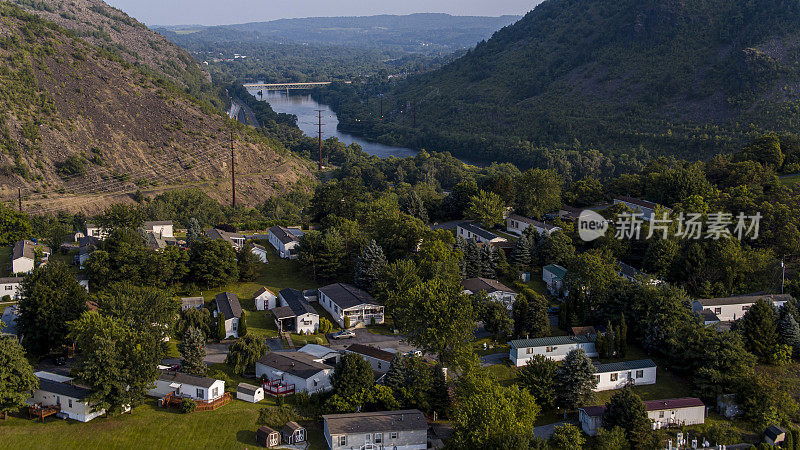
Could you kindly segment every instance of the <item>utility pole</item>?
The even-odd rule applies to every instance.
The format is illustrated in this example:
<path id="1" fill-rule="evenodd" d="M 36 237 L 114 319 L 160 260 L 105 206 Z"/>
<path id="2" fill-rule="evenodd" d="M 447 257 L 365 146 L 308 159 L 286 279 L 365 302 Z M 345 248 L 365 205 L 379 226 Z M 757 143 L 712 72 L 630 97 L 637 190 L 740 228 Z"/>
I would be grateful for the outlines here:
<path id="1" fill-rule="evenodd" d="M 322 115 L 323 110 L 315 110 L 318 112 L 319 118 L 318 144 L 319 148 L 319 158 L 318 165 L 320 172 L 322 169 L 322 118 L 321 113 Z"/>
<path id="2" fill-rule="evenodd" d="M 236 193 L 235 170 L 235 166 L 234 143 L 234 134 L 231 130 L 230 140 L 231 162 L 231 168 L 232 190 L 232 205 L 235 209 L 236 205 Z"/>
<path id="3" fill-rule="evenodd" d="M 782 258 L 781 265 L 782 271 L 781 290 L 781 294 L 784 294 L 785 276 L 785 261 L 783 256 Z"/>

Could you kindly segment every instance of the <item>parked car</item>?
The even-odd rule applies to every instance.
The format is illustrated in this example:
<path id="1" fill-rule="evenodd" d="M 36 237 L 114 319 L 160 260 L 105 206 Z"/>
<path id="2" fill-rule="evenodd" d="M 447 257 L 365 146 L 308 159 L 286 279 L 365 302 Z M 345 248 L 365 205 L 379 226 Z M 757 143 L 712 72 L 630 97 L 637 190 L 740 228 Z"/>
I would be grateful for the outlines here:
<path id="1" fill-rule="evenodd" d="M 352 338 L 356 336 L 356 332 L 349 330 L 342 330 L 332 335 L 333 340 L 334 339 L 347 339 Z"/>

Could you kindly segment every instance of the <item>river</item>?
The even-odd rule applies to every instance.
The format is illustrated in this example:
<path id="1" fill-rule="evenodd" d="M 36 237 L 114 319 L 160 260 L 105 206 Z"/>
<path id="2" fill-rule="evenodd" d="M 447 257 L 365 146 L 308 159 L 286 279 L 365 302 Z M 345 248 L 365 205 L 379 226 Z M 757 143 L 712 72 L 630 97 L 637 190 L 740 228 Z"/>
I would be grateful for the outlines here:
<path id="1" fill-rule="evenodd" d="M 310 95 L 287 95 L 282 92 L 264 92 L 264 101 L 268 102 L 274 111 L 281 113 L 292 114 L 298 117 L 297 123 L 299 128 L 308 136 L 317 138 L 318 134 L 318 126 L 319 118 L 317 110 L 322 110 L 322 138 L 336 137 L 345 144 L 358 143 L 365 152 L 383 158 L 394 156 L 400 158 L 416 155 L 417 151 L 407 148 L 390 146 L 366 140 L 337 130 L 338 120 L 337 116 L 327 105 L 321 104 L 312 99 Z M 258 99 L 257 89 L 248 91 Z"/>

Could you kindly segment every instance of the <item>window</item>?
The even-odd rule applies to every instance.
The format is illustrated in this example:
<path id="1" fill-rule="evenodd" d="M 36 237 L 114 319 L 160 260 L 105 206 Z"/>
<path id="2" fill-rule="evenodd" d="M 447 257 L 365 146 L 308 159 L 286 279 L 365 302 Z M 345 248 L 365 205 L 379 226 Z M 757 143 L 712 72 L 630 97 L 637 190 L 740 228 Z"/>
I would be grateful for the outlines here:
<path id="1" fill-rule="evenodd" d="M 618 379 L 618 373 L 612 373 L 610 376 L 610 381 L 617 381 Z"/>
<path id="2" fill-rule="evenodd" d="M 716 308 L 714 308 L 714 314 L 718 315 L 722 313 L 722 308 L 720 307 Z"/>
<path id="3" fill-rule="evenodd" d="M 13 290 L 13 285 L 6 285 L 5 288 L 6 291 L 11 290 Z"/>
<path id="4" fill-rule="evenodd" d="M 664 418 L 664 411 L 660 411 L 659 414 L 659 418 Z"/>
<path id="5" fill-rule="evenodd" d="M 636 378 L 643 378 L 643 370 L 637 370 L 636 373 Z"/>
<path id="6" fill-rule="evenodd" d="M 232 324 L 232 330 L 235 331 L 237 330 L 238 322 L 239 321 L 233 321 Z"/>
<path id="7" fill-rule="evenodd" d="M 750 305 L 746 305 L 748 306 L 743 306 L 742 309 L 744 311 L 748 311 L 750 309 Z"/>
<path id="8" fill-rule="evenodd" d="M 316 387 L 318 386 L 318 380 L 314 379 L 316 380 L 313 380 L 315 388 Z"/>
<path id="9" fill-rule="evenodd" d="M 527 348 L 526 350 L 526 354 L 532 354 L 533 352 L 533 348 Z"/>
<path id="10" fill-rule="evenodd" d="M 204 397 L 204 393 L 203 389 L 196 389 L 196 397 L 199 399 L 203 399 Z"/>
<path id="11" fill-rule="evenodd" d="M 546 348 L 546 352 L 553 352 L 554 348 L 554 347 L 549 346 L 547 347 Z"/>
<path id="12" fill-rule="evenodd" d="M 375 441 L 374 439 L 375 444 L 381 444 L 382 442 L 382 433 L 376 433 L 375 436 Z"/>
<path id="13" fill-rule="evenodd" d="M 378 368 L 379 370 L 382 369 L 382 363 L 380 362 L 378 362 Z"/>
<path id="14" fill-rule="evenodd" d="M 398 433 L 396 432 L 392 432 L 391 435 L 391 439 L 397 439 L 398 437 Z"/>
<path id="15" fill-rule="evenodd" d="M 600 376 L 598 375 L 596 375 L 594 376 L 596 381 L 599 383 L 600 380 Z"/>
<path id="16" fill-rule="evenodd" d="M 339 446 L 346 446 L 347 444 L 347 436 L 338 436 Z"/>
<path id="17" fill-rule="evenodd" d="M 68 399 L 68 405 L 70 409 L 71 407 L 72 409 L 73 405 L 72 399 Z"/>
<path id="18" fill-rule="evenodd" d="M 215 387 L 212 392 L 212 395 L 215 399 L 218 395 L 218 389 L 220 388 L 216 387 Z"/>

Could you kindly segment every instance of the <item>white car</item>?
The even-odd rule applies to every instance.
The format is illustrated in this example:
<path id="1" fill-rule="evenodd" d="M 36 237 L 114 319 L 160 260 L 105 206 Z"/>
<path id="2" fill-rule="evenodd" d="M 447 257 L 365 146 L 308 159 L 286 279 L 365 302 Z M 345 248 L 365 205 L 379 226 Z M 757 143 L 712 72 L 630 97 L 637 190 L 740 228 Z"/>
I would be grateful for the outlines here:
<path id="1" fill-rule="evenodd" d="M 352 338 L 356 336 L 356 332 L 349 330 L 342 330 L 332 335 L 333 340 L 334 339 L 347 339 Z"/>

